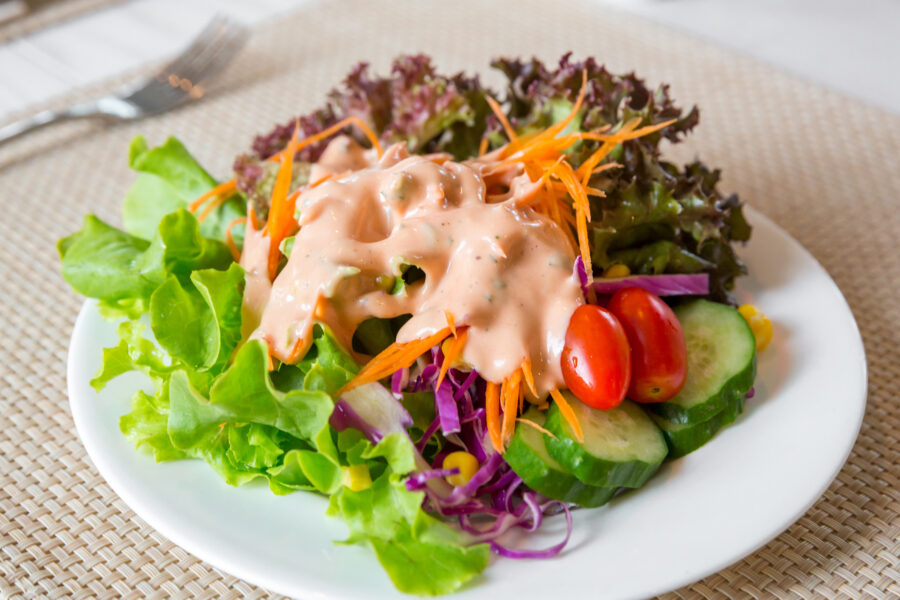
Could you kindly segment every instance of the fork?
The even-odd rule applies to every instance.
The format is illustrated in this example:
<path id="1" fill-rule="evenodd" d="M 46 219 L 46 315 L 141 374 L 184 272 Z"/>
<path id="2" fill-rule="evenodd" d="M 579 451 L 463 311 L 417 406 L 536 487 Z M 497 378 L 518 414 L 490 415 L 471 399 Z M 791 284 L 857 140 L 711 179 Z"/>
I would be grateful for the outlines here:
<path id="1" fill-rule="evenodd" d="M 247 31 L 245 27 L 226 17 L 220 15 L 213 18 L 193 41 L 178 56 L 149 79 L 123 89 L 120 93 L 102 97 L 92 101 L 73 105 L 61 110 L 45 110 L 25 118 L 0 127 L 0 144 L 56 122 L 75 119 L 100 118 L 110 121 L 128 121 L 164 112 L 188 101 L 201 98 L 205 93 L 204 83 L 224 69 L 237 54 L 247 38 Z"/>

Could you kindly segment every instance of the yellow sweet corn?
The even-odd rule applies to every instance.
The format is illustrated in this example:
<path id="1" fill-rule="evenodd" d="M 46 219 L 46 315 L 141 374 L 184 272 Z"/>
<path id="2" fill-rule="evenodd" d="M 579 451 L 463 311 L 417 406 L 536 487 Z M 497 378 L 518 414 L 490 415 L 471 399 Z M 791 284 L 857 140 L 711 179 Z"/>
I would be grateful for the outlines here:
<path id="1" fill-rule="evenodd" d="M 342 482 L 344 486 L 355 492 L 361 491 L 369 488 L 372 484 L 371 475 L 369 471 L 368 466 L 364 465 L 355 465 L 342 467 L 343 474 L 342 478 Z"/>
<path id="2" fill-rule="evenodd" d="M 455 486 L 462 486 L 469 482 L 478 470 L 479 466 L 478 460 L 470 453 L 463 451 L 457 451 L 449 454 L 445 457 L 442 466 L 443 469 L 459 468 L 459 474 L 451 475 L 446 477 L 447 482 Z"/>
<path id="3" fill-rule="evenodd" d="M 738 308 L 739 313 L 743 316 L 750 326 L 756 340 L 756 348 L 757 352 L 763 351 L 771 341 L 773 336 L 773 326 L 769 318 L 761 311 L 756 307 L 745 303 Z"/>
<path id="4" fill-rule="evenodd" d="M 603 276 L 605 278 L 617 278 L 626 277 L 631 274 L 630 270 L 628 266 L 623 264 L 613 264 L 604 271 Z"/>

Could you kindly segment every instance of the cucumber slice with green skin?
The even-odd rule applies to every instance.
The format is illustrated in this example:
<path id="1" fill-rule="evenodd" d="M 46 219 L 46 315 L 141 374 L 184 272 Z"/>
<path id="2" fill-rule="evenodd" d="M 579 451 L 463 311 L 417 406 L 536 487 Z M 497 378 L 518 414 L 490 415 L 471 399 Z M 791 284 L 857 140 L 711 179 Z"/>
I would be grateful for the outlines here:
<path id="1" fill-rule="evenodd" d="M 684 332 L 687 350 L 687 377 L 684 387 L 675 397 L 665 402 L 646 405 L 649 410 L 670 422 L 678 424 L 695 424 L 707 421 L 724 410 L 738 398 L 743 398 L 752 386 L 756 372 L 755 338 L 748 324 L 738 311 L 727 305 L 705 300 L 695 300 L 674 309 Z"/>
<path id="2" fill-rule="evenodd" d="M 564 392 L 581 425 L 584 436 L 583 444 L 576 440 L 568 424 L 555 404 L 548 411 L 546 428 L 557 436 L 555 440 L 545 435 L 544 442 L 549 454 L 565 469 L 573 474 L 581 481 L 590 485 L 609 488 L 624 487 L 639 488 L 653 475 L 667 455 L 668 450 L 662 432 L 639 406 L 627 400 L 612 410 L 598 410 L 588 407 L 568 392 Z"/>
<path id="3" fill-rule="evenodd" d="M 743 411 L 745 398 L 742 396 L 730 402 L 723 411 L 715 415 L 709 420 L 694 424 L 683 424 L 675 423 L 657 415 L 650 415 L 662 431 L 669 448 L 669 459 L 679 458 L 696 450 L 712 439 L 719 430 L 733 422 Z"/>
<path id="4" fill-rule="evenodd" d="M 532 427 L 520 423 L 504 455 L 508 464 L 530 488 L 550 498 L 576 504 L 588 508 L 600 506 L 608 502 L 616 492 L 616 488 L 606 488 L 587 485 L 565 470 L 547 452 L 544 441 L 545 435 Z M 546 415 L 542 412 L 532 408 L 523 417 L 541 426 L 545 424 Z"/>

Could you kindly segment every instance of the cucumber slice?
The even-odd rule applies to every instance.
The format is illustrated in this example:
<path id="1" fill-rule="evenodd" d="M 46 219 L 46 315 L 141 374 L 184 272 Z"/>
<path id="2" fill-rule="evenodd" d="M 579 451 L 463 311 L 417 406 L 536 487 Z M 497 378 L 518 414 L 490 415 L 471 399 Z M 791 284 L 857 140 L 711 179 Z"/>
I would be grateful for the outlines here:
<path id="1" fill-rule="evenodd" d="M 530 488 L 550 498 L 576 504 L 587 508 L 600 506 L 608 502 L 615 493 L 616 488 L 606 488 L 587 485 L 565 470 L 547 452 L 544 441 L 546 435 L 527 425 L 519 424 L 504 457 L 510 466 Z M 546 419 L 545 413 L 533 408 L 522 417 L 542 426 Z"/>
<path id="2" fill-rule="evenodd" d="M 683 424 L 675 423 L 657 415 L 650 415 L 663 432 L 669 449 L 669 459 L 677 458 L 690 453 L 707 443 L 719 430 L 733 422 L 742 413 L 744 405 L 744 397 L 739 397 L 728 404 L 725 409 L 708 420 L 700 423 L 692 424 Z"/>
<path id="3" fill-rule="evenodd" d="M 743 398 L 753 384 L 756 370 L 755 338 L 745 319 L 733 307 L 705 300 L 695 300 L 674 309 L 684 332 L 687 350 L 687 378 L 683 389 L 673 398 L 665 402 L 647 405 L 650 411 L 673 423 L 682 424 L 695 424 L 707 421 L 724 410 L 738 398 Z"/>
<path id="4" fill-rule="evenodd" d="M 555 440 L 545 435 L 544 442 L 550 456 L 584 483 L 602 487 L 640 487 L 652 476 L 667 455 L 668 450 L 662 432 L 639 406 L 627 400 L 616 408 L 604 411 L 590 408 L 577 399 L 568 392 L 564 392 L 581 425 L 584 435 L 584 442 L 579 444 L 555 403 L 548 412 L 546 427 L 557 436 Z"/>

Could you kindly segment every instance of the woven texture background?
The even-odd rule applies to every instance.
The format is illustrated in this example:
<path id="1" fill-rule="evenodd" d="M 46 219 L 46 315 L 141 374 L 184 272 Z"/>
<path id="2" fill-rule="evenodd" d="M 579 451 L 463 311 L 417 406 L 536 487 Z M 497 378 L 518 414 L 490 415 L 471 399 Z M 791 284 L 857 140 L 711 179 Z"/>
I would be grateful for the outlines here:
<path id="1" fill-rule="evenodd" d="M 9 22 L 0 27 L 0 43 L 19 37 L 40 29 L 45 28 L 99 9 L 122 0 L 38 0 L 29 3 L 31 9 L 28 13 Z"/>
<path id="2" fill-rule="evenodd" d="M 834 484 L 806 515 L 761 550 L 723 571 L 665 597 L 670 598 L 899 598 L 900 584 L 900 408 L 894 398 L 900 383 L 900 294 L 900 264 L 896 244 L 900 231 L 900 118 L 833 93 L 647 22 L 584 3 L 548 15 L 547 4 L 533 0 L 372 3 L 361 1 L 321 4 L 261 28 L 217 92 L 199 104 L 141 123 L 112 127 L 77 123 L 42 132 L 0 152 L 0 460 L 0 596 L 36 598 L 105 597 L 268 598 L 268 593 L 217 571 L 157 535 L 116 496 L 89 463 L 73 428 L 65 388 L 66 347 L 80 301 L 59 277 L 54 240 L 77 229 L 85 213 L 118 223 L 118 204 L 130 181 L 126 160 L 128 139 L 143 132 L 152 144 L 176 133 L 214 173 L 227 174 L 232 156 L 249 146 L 253 134 L 314 106 L 356 60 L 366 59 L 382 70 L 394 54 L 411 51 L 431 52 L 442 70 L 467 68 L 487 74 L 487 61 L 496 54 L 537 55 L 553 61 L 564 51 L 596 56 L 615 70 L 636 70 L 654 83 L 669 81 L 679 102 L 702 106 L 702 124 L 689 142 L 673 149 L 674 157 L 685 160 L 697 154 L 725 170 L 725 186 L 778 222 L 815 255 L 837 281 L 859 322 L 869 359 L 870 379 L 867 413 L 856 448 Z"/>

